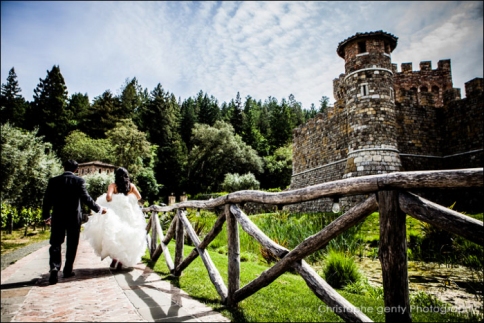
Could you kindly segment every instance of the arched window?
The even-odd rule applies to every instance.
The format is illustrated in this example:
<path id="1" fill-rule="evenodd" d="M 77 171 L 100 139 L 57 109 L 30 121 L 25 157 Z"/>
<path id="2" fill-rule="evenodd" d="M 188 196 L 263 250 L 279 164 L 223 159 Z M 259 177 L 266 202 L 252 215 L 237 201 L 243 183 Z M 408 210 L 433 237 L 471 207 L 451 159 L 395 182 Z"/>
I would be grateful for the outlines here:
<path id="1" fill-rule="evenodd" d="M 359 42 L 358 43 L 358 53 L 365 53 L 366 51 L 366 43 L 365 41 L 361 41 Z"/>
<path id="2" fill-rule="evenodd" d="M 422 86 L 421 88 L 420 86 L 420 92 L 428 92 L 428 88 L 426 86 Z"/>

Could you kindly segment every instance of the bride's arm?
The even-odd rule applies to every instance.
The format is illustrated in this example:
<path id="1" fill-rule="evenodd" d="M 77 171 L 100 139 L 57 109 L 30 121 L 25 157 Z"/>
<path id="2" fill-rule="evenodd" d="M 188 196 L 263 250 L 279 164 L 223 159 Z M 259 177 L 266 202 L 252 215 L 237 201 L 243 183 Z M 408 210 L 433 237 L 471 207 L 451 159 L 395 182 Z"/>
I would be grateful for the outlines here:
<path id="1" fill-rule="evenodd" d="M 131 193 L 135 195 L 138 201 L 139 200 L 141 199 L 141 196 L 138 190 L 134 184 L 130 182 L 131 188 L 129 193 Z"/>
<path id="2" fill-rule="evenodd" d="M 112 199 L 112 196 L 115 190 L 115 185 L 116 184 L 113 183 L 109 184 L 106 196 L 106 199 L 109 203 Z"/>

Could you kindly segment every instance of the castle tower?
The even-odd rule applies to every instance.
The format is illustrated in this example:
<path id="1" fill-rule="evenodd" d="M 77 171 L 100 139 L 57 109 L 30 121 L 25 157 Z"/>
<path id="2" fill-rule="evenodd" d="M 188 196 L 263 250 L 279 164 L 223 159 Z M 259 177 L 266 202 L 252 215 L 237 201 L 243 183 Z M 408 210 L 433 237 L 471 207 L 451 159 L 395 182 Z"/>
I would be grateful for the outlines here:
<path id="1" fill-rule="evenodd" d="M 345 75 L 340 83 L 347 116 L 348 155 L 343 178 L 369 175 L 393 172 L 401 170 L 401 163 L 397 143 L 397 138 L 393 81 L 393 71 L 390 54 L 396 47 L 398 38 L 388 33 L 381 31 L 364 33 L 357 33 L 338 44 L 337 54 L 345 60 Z"/>

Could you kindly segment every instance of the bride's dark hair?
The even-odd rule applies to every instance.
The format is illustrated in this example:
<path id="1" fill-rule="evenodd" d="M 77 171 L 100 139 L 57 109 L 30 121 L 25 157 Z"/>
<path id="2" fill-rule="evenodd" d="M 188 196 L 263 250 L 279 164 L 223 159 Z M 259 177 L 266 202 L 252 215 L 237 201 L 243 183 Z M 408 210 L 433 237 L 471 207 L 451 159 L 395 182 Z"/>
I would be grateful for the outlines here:
<path id="1" fill-rule="evenodd" d="M 116 170 L 115 175 L 115 182 L 118 193 L 122 193 L 126 196 L 130 190 L 130 183 L 128 171 L 124 168 L 120 167 Z"/>

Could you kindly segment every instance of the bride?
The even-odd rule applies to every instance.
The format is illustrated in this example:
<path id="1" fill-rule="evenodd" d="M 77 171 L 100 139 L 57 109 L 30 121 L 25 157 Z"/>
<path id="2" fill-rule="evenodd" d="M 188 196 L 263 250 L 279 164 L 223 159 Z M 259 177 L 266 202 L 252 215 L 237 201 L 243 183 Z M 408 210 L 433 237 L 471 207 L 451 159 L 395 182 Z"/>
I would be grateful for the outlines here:
<path id="1" fill-rule="evenodd" d="M 95 252 L 102 260 L 107 257 L 112 258 L 111 269 L 121 269 L 123 265 L 128 267 L 132 267 L 141 261 L 141 257 L 145 254 L 146 246 L 146 222 L 143 213 L 138 205 L 138 201 L 142 197 L 134 184 L 130 183 L 128 171 L 124 168 L 120 167 L 115 171 L 115 182 L 109 185 L 107 192 L 97 198 L 96 203 L 103 207 L 107 208 L 107 214 L 94 214 L 89 217 L 89 221 L 84 224 L 83 237 L 89 241 Z"/>

